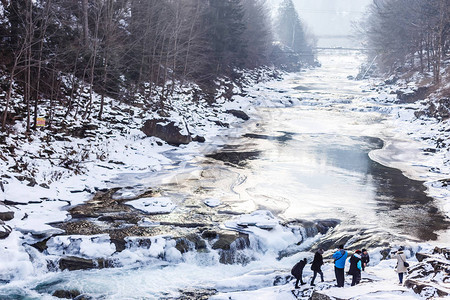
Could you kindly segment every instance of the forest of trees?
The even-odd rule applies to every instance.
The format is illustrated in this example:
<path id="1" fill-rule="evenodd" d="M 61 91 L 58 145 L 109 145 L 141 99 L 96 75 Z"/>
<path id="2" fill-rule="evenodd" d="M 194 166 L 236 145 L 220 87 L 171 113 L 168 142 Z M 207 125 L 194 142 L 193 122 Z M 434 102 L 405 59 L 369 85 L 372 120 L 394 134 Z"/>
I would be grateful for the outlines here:
<path id="1" fill-rule="evenodd" d="M 432 71 L 434 83 L 438 84 L 441 79 L 441 68 L 443 60 L 449 55 L 450 47 L 450 0 L 374 0 L 370 8 L 370 14 L 364 25 L 363 34 L 367 37 L 372 54 L 378 60 L 378 65 L 383 71 L 391 72 L 405 66 L 407 70 L 418 70 L 423 73 Z"/>
<path id="2" fill-rule="evenodd" d="M 141 93 L 149 102 L 154 100 L 157 87 L 159 105 L 163 106 L 167 98 L 173 93 L 175 85 L 190 81 L 202 85 L 209 85 L 219 76 L 230 76 L 235 68 L 255 68 L 259 66 L 272 64 L 274 48 L 273 43 L 275 34 L 268 11 L 263 0 L 0 0 L 0 90 L 5 97 L 0 97 L 1 126 L 3 130 L 12 122 L 11 99 L 13 91 L 19 91 L 23 97 L 20 114 L 26 118 L 27 132 L 35 127 L 40 110 L 45 107 L 45 114 L 52 121 L 53 106 L 64 106 L 65 116 L 85 119 L 95 116 L 101 120 L 104 106 L 104 95 L 127 102 L 132 102 L 134 94 Z M 296 13 L 288 20 L 294 31 L 293 38 L 286 39 L 283 33 L 280 39 L 297 52 L 308 52 L 303 27 Z M 102 95 L 100 109 L 93 111 L 94 92 Z M 292 0 L 283 1 L 292 5 Z"/>

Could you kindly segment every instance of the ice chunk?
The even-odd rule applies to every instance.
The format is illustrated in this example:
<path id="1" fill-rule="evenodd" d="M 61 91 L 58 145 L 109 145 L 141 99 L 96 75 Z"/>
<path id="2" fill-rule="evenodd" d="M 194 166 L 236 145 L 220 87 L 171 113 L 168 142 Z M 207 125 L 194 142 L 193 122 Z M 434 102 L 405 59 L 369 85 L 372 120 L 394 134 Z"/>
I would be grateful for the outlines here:
<path id="1" fill-rule="evenodd" d="M 170 198 L 166 197 L 152 197 L 148 198 L 142 198 L 137 200 L 125 202 L 129 205 L 135 208 L 151 214 L 159 214 L 170 213 L 175 209 L 176 205 L 174 205 Z"/>
<path id="2" fill-rule="evenodd" d="M 220 205 L 221 205 L 221 201 L 219 199 L 213 198 L 209 198 L 204 200 L 205 205 L 209 206 L 210 207 L 216 207 Z"/>
<path id="3" fill-rule="evenodd" d="M 80 256 L 88 258 L 98 258 L 107 257 L 113 254 L 116 250 L 115 245 L 111 243 L 109 235 L 105 234 L 89 236 L 76 235 L 62 236 L 51 237 L 47 243 L 47 252 L 52 255 L 67 255 Z"/>

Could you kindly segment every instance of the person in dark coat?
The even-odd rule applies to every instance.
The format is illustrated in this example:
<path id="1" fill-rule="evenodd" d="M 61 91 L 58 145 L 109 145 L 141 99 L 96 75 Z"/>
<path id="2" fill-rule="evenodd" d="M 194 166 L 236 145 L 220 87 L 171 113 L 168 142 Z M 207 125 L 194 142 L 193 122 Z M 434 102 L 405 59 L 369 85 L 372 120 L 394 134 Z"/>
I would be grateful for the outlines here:
<path id="1" fill-rule="evenodd" d="M 305 258 L 301 260 L 292 268 L 291 273 L 296 279 L 296 281 L 295 288 L 299 288 L 298 283 L 300 282 L 302 286 L 303 284 L 304 286 L 305 282 L 303 282 L 302 276 L 303 270 L 307 262 L 307 259 Z"/>
<path id="2" fill-rule="evenodd" d="M 323 264 L 323 255 L 324 251 L 321 247 L 315 254 L 311 267 L 311 269 L 313 272 L 313 276 L 311 282 L 311 286 L 315 286 L 314 282 L 317 275 L 318 274 L 320 274 L 322 283 L 324 280 L 323 271 L 322 273 L 321 267 Z"/>
<path id="3" fill-rule="evenodd" d="M 355 254 L 352 255 L 349 260 L 350 264 L 350 268 L 348 273 L 353 276 L 351 286 L 353 286 L 359 283 L 361 279 L 361 271 L 362 267 L 361 258 L 361 250 L 356 250 Z"/>
<path id="4" fill-rule="evenodd" d="M 366 249 L 362 249 L 361 257 L 362 267 L 362 271 L 364 271 L 366 266 L 367 266 L 370 260 L 370 258 L 367 250 Z"/>
<path id="5" fill-rule="evenodd" d="M 334 258 L 335 272 L 336 279 L 337 283 L 337 287 L 344 287 L 345 277 L 345 271 L 344 273 L 345 263 L 348 255 L 347 251 L 344 250 L 344 245 L 340 245 L 339 248 L 332 256 Z"/>

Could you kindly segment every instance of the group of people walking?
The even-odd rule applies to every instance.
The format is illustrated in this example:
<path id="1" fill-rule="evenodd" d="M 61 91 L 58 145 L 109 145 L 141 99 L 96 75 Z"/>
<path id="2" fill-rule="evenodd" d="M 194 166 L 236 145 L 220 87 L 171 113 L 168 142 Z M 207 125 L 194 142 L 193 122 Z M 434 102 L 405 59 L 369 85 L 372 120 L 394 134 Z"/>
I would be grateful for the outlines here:
<path id="1" fill-rule="evenodd" d="M 347 274 L 352 275 L 352 281 L 351 286 L 357 285 L 361 280 L 361 271 L 364 271 L 370 260 L 369 254 L 366 249 L 359 250 L 359 248 L 348 260 L 350 264 Z M 345 277 L 345 270 L 344 270 L 349 253 L 344 249 L 344 245 L 340 245 L 335 253 L 333 253 L 335 277 L 336 277 L 337 287 L 344 287 Z M 398 251 L 392 253 L 392 258 L 397 260 L 397 264 L 395 270 L 398 273 L 399 283 L 402 284 L 404 275 L 408 270 L 409 265 L 406 259 L 405 253 L 403 252 L 404 248 L 400 247 Z M 313 272 L 313 276 L 311 282 L 311 286 L 315 286 L 314 281 L 319 273 L 322 283 L 324 280 L 324 276 L 321 268 L 324 263 L 323 258 L 324 249 L 319 248 L 315 254 L 311 265 L 311 269 Z M 291 271 L 292 275 L 297 279 L 296 281 L 295 288 L 299 288 L 299 281 L 301 285 L 307 284 L 303 280 L 303 270 L 307 263 L 307 259 L 305 257 L 293 267 Z"/>
<path id="2" fill-rule="evenodd" d="M 366 267 L 370 260 L 367 250 L 363 249 L 364 250 L 356 250 L 349 260 L 350 264 L 349 274 L 353 276 L 351 285 L 353 286 L 359 283 L 361 279 L 361 271 Z M 342 244 L 337 251 L 332 256 L 334 260 L 335 274 L 337 283 L 336 287 L 344 287 L 345 277 L 345 270 L 344 270 L 348 253 Z M 324 249 L 320 248 L 315 254 L 311 265 L 311 269 L 313 272 L 313 276 L 311 282 L 311 286 L 315 286 L 314 282 L 318 274 L 321 276 L 321 281 L 324 282 L 324 276 L 321 267 L 324 263 L 323 258 Z M 292 275 L 297 279 L 296 281 L 295 288 L 299 288 L 298 284 L 304 285 L 305 283 L 302 278 L 303 270 L 307 262 L 306 258 L 304 258 L 293 267 L 291 271 Z"/>

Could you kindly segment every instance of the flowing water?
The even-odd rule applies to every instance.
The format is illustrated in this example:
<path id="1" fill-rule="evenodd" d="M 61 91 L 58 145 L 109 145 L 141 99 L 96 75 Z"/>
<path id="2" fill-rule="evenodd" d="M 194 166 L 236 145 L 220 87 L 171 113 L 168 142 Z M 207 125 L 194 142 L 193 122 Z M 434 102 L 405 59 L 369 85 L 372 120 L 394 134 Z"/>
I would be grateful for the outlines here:
<path id="1" fill-rule="evenodd" d="M 0 290 L 0 294 L 17 299 L 39 299 L 57 289 L 69 290 L 74 289 L 98 299 L 136 299 L 169 298 L 186 289 L 216 290 L 223 292 L 258 289 L 274 284 L 274 279 L 283 281 L 283 272 L 287 271 L 299 257 L 298 252 L 319 244 L 326 248 L 342 243 L 355 247 L 378 247 L 409 240 L 421 241 L 434 240 L 449 228 L 449 223 L 432 198 L 427 196 L 422 182 L 409 179 L 398 170 L 384 166 L 370 159 L 369 152 L 383 147 L 384 116 L 379 109 L 366 109 L 370 105 L 362 100 L 368 93 L 361 91 L 360 82 L 347 79 L 347 75 L 356 75 L 361 58 L 354 53 L 321 55 L 322 67 L 297 74 L 297 76 L 281 83 L 280 93 L 299 100 L 299 104 L 291 107 L 258 108 L 258 120 L 246 127 L 243 133 L 219 138 L 205 149 L 206 156 L 193 157 L 188 153 L 174 153 L 171 157 L 174 162 L 158 175 L 142 174 L 124 174 L 115 183 L 160 186 L 165 194 L 177 199 L 184 208 L 166 218 L 173 222 L 196 222 L 223 229 L 225 223 L 240 214 L 246 214 L 259 210 L 268 210 L 288 224 L 297 221 L 338 220 L 340 224 L 323 235 L 312 237 L 301 232 L 293 236 L 283 231 L 264 240 L 264 233 L 257 239 L 250 238 L 250 246 L 242 250 L 245 263 L 221 264 L 218 252 L 186 252 L 181 259 L 170 259 L 166 256 L 147 260 L 149 252 L 129 251 L 129 259 L 133 254 L 134 263 L 123 264 L 116 268 L 94 270 L 50 273 L 30 281 L 10 284 L 7 290 Z M 220 199 L 222 205 L 217 208 L 201 209 L 201 201 L 208 198 Z M 303 243 L 295 245 L 299 237 Z"/>

